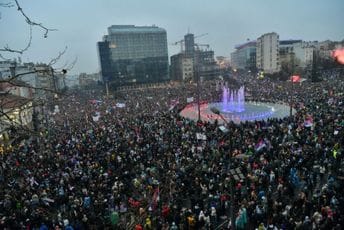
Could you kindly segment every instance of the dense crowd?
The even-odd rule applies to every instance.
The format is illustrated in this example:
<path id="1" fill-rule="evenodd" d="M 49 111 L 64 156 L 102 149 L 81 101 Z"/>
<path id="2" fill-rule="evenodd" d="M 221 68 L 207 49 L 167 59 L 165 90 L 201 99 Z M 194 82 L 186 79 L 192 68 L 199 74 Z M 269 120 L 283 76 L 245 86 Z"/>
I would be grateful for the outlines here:
<path id="1" fill-rule="evenodd" d="M 48 124 L 40 127 L 40 137 L 25 141 L 11 151 L 0 156 L 0 229 L 172 229 L 229 229 L 231 224 L 230 212 L 232 207 L 235 215 L 235 225 L 237 229 L 340 229 L 344 224 L 344 198 L 341 192 L 344 188 L 343 145 L 343 100 L 344 82 L 342 76 L 337 75 L 319 83 L 306 82 L 294 84 L 245 76 L 239 78 L 245 86 L 250 97 L 255 100 L 292 102 L 297 112 L 291 117 L 237 124 L 230 122 L 226 125 L 229 132 L 223 132 L 217 123 L 196 122 L 182 117 L 178 114 L 186 104 L 186 97 L 196 97 L 196 86 L 192 84 L 167 84 L 162 87 L 132 89 L 114 93 L 111 98 L 97 91 L 77 92 L 58 99 L 59 112 L 49 114 Z M 215 82 L 202 82 L 201 99 L 207 101 L 219 100 Z M 246 179 L 234 180 L 230 173 L 232 168 L 239 168 Z M 231 197 L 230 188 L 233 184 L 234 192 Z M 196 138 L 200 133 L 204 138 Z"/>

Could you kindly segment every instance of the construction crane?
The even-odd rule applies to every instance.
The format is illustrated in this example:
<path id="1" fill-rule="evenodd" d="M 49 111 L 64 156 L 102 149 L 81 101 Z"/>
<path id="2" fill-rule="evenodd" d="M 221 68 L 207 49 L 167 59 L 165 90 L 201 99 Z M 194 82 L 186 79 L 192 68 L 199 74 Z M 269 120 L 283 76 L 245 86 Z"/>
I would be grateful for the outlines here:
<path id="1" fill-rule="evenodd" d="M 184 49 L 184 46 L 185 40 L 183 39 L 176 42 L 170 44 L 172 45 L 176 45 L 180 44 L 181 48 L 180 50 L 181 52 L 182 53 Z M 196 38 L 198 38 L 208 35 L 208 33 L 203 33 L 205 34 L 202 34 L 194 36 L 194 40 Z M 209 44 L 208 47 L 206 48 L 209 48 Z"/>
<path id="2" fill-rule="evenodd" d="M 172 45 L 176 45 L 180 44 L 181 47 L 180 48 L 181 52 L 183 52 L 184 43 L 184 39 L 178 41 L 170 44 Z"/>
<path id="3" fill-rule="evenodd" d="M 195 45 L 198 51 L 199 50 L 201 49 L 199 48 L 200 46 L 205 47 L 206 47 L 207 51 L 209 49 L 210 45 L 208 44 L 196 44 L 195 42 Z"/>
<path id="4" fill-rule="evenodd" d="M 200 35 L 194 36 L 194 38 L 198 38 L 208 35 L 208 33 L 205 33 Z"/>

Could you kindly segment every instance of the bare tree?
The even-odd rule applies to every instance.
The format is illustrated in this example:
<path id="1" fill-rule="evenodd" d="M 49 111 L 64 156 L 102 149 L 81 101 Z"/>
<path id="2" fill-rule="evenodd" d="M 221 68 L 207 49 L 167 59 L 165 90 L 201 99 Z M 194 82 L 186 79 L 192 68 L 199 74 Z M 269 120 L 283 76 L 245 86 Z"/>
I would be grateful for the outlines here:
<path id="1" fill-rule="evenodd" d="M 55 31 L 58 29 L 54 29 L 48 28 L 41 23 L 36 22 L 28 16 L 27 15 L 22 8 L 19 3 L 18 0 L 14 0 L 14 4 L 9 2 L 0 4 L 0 7 L 5 7 L 10 8 L 16 6 L 21 15 L 24 19 L 26 23 L 29 27 L 29 38 L 27 43 L 25 47 L 21 49 L 14 48 L 10 48 L 7 44 L 2 48 L 1 47 L 0 52 L 7 52 L 23 54 L 24 52 L 28 50 L 31 45 L 32 41 L 32 27 L 37 27 L 41 29 L 44 32 L 43 37 L 46 38 L 48 37 L 48 33 L 51 31 Z"/>
<path id="2" fill-rule="evenodd" d="M 33 28 L 36 27 L 43 33 L 43 38 L 47 38 L 50 32 L 58 30 L 50 28 L 42 23 L 35 20 L 25 12 L 18 0 L 13 0 L 4 3 L 0 3 L 0 10 L 8 8 L 15 9 L 19 12 L 18 16 L 22 17 L 29 29 L 27 42 L 23 48 L 12 47 L 7 44 L 0 46 L 0 58 L 8 63 L 8 70 L 3 72 L 0 76 L 0 134 L 7 133 L 16 129 L 35 134 L 39 133 L 38 120 L 37 113 L 44 113 L 43 109 L 53 105 L 55 97 L 61 94 L 60 88 L 57 84 L 60 77 L 64 78 L 64 75 L 76 64 L 76 59 L 70 63 L 66 63 L 60 67 L 55 67 L 67 51 L 67 46 L 46 64 L 42 65 L 29 65 L 25 67 L 17 66 L 17 62 L 13 62 L 5 56 L 13 54 L 17 54 L 21 55 L 31 48 L 33 37 Z M 45 85 L 34 85 L 25 83 L 25 78 L 31 75 L 38 78 L 45 78 L 45 82 L 50 83 Z M 18 96 L 24 89 L 30 92 L 26 98 Z M 45 97 L 33 97 L 32 93 L 44 92 Z M 0 20 L 5 20 L 1 16 L 0 11 Z"/>

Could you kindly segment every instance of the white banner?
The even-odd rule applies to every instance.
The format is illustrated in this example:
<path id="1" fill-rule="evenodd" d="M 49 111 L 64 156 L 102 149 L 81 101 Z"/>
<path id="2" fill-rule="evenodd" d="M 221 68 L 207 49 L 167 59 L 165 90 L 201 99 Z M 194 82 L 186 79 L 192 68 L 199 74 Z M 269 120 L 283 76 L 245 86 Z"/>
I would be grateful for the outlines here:
<path id="1" fill-rule="evenodd" d="M 100 117 L 101 116 L 92 116 L 94 122 L 98 122 Z"/>
<path id="2" fill-rule="evenodd" d="M 220 126 L 219 129 L 223 132 L 225 133 L 229 131 L 225 126 Z"/>
<path id="3" fill-rule="evenodd" d="M 188 97 L 187 99 L 187 103 L 190 103 L 194 101 L 194 98 L 192 97 Z"/>
<path id="4" fill-rule="evenodd" d="M 116 107 L 120 108 L 124 108 L 126 106 L 125 103 L 116 103 Z"/>
<path id="5" fill-rule="evenodd" d="M 205 134 L 200 133 L 196 133 L 196 138 L 199 140 L 206 140 L 207 138 Z"/>

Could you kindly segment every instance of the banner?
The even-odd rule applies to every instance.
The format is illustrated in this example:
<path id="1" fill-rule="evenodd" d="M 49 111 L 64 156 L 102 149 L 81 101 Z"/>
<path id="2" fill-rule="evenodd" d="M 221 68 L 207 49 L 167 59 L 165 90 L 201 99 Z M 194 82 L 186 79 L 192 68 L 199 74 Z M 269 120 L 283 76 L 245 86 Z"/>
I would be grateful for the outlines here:
<path id="1" fill-rule="evenodd" d="M 187 103 L 190 103 L 194 101 L 194 98 L 192 97 L 188 97 L 187 99 Z"/>
<path id="2" fill-rule="evenodd" d="M 197 133 L 196 134 L 196 138 L 199 140 L 206 140 L 207 138 L 205 134 Z"/>
<path id="3" fill-rule="evenodd" d="M 219 128 L 222 132 L 227 133 L 229 131 L 226 127 L 222 125 L 222 126 L 219 127 Z"/>
<path id="4" fill-rule="evenodd" d="M 93 115 L 92 118 L 94 122 L 98 122 L 100 117 L 100 112 L 96 112 L 94 117 Z"/>
<path id="5" fill-rule="evenodd" d="M 125 103 L 116 103 L 116 107 L 120 108 L 124 108 L 126 106 Z"/>

